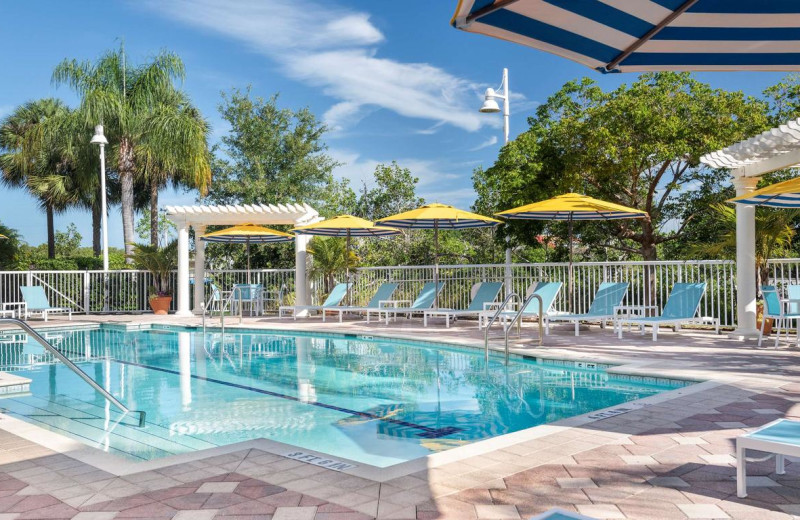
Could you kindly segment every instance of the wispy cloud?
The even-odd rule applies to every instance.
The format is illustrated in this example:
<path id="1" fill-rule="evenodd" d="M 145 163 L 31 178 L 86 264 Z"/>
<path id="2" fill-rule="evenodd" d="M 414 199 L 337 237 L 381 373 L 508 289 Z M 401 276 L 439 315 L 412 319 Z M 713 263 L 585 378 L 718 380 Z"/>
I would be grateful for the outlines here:
<path id="1" fill-rule="evenodd" d="M 386 38 L 365 13 L 311 0 L 232 0 L 225 2 L 214 0 L 150 0 L 147 5 L 152 9 L 175 19 L 239 40 L 252 49 L 278 62 L 289 77 L 319 88 L 337 101 L 326 115 L 330 122 L 339 125 L 358 119 L 364 108 L 375 107 L 390 110 L 407 117 L 436 121 L 470 131 L 493 123 L 475 112 L 474 107 L 482 86 L 453 75 L 438 67 L 425 63 L 409 63 L 378 56 L 378 48 Z"/>
<path id="2" fill-rule="evenodd" d="M 470 149 L 469 151 L 477 151 L 497 144 L 498 140 L 497 136 L 490 136 L 487 140 Z"/>

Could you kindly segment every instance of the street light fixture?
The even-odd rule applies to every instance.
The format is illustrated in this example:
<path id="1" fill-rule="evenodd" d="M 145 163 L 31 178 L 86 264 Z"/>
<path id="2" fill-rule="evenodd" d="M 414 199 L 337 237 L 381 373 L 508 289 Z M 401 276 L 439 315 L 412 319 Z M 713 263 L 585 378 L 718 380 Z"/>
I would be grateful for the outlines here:
<path id="1" fill-rule="evenodd" d="M 100 173 L 101 199 L 101 218 L 102 238 L 103 260 L 104 286 L 104 300 L 103 311 L 109 312 L 108 291 L 108 275 L 109 267 L 108 244 L 107 201 L 106 183 L 105 162 L 105 145 L 109 143 L 104 134 L 104 130 L 102 125 L 96 125 L 94 135 L 89 143 L 99 145 L 100 153 L 100 161 L 101 169 Z"/>
<path id="2" fill-rule="evenodd" d="M 510 111 L 509 102 L 508 69 L 503 68 L 502 82 L 499 89 L 502 93 L 498 93 L 494 88 L 486 88 L 484 102 L 479 111 L 482 113 L 487 113 L 491 114 L 502 112 L 497 100 L 503 100 L 503 105 L 502 110 L 504 121 L 504 145 L 508 143 L 509 139 L 509 121 Z M 512 251 L 510 245 L 510 236 L 506 235 L 506 241 L 505 260 L 506 264 L 505 271 L 505 288 L 506 296 L 510 295 L 513 291 L 513 275 L 511 267 L 512 259 Z"/>

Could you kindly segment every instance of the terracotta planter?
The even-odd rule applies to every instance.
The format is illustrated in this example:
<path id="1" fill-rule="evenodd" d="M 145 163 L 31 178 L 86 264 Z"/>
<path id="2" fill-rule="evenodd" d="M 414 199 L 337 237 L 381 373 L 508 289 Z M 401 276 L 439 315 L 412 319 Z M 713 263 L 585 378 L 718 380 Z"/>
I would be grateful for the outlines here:
<path id="1" fill-rule="evenodd" d="M 758 330 L 761 330 L 761 324 L 763 319 L 763 314 L 764 306 L 763 302 L 757 302 L 757 321 L 756 325 Z M 772 331 L 773 319 L 771 318 L 767 318 L 764 324 L 764 335 L 769 335 Z"/>
<path id="2" fill-rule="evenodd" d="M 171 304 L 172 298 L 171 296 L 154 296 L 149 299 L 150 306 L 156 315 L 167 315 Z"/>

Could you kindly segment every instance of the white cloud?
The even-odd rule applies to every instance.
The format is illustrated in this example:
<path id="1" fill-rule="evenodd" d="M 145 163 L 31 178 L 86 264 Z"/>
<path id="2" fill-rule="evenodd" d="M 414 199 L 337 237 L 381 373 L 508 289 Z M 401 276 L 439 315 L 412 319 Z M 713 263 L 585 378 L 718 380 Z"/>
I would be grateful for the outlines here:
<path id="1" fill-rule="evenodd" d="M 442 69 L 426 63 L 408 63 L 377 56 L 377 46 L 385 40 L 384 35 L 371 22 L 368 14 L 309 0 L 235 0 L 224 2 L 213 0 L 149 0 L 150 8 L 178 20 L 210 30 L 245 43 L 252 49 L 277 61 L 289 77 L 317 87 L 338 101 L 328 112 L 334 122 L 347 122 L 342 116 L 358 115 L 365 106 L 388 109 L 407 117 L 436 121 L 474 132 L 483 125 L 493 125 L 492 118 L 483 118 L 475 109 L 483 86 L 455 76 Z"/>
<path id="2" fill-rule="evenodd" d="M 470 149 L 469 151 L 477 151 L 494 145 L 497 144 L 498 140 L 497 136 L 491 136 L 486 140 L 478 145 Z"/>

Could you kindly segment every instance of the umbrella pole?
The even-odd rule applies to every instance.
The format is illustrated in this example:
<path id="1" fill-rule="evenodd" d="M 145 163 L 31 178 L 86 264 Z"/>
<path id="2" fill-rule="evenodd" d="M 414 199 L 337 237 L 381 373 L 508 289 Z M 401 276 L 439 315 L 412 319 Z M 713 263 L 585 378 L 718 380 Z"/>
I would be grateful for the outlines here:
<path id="1" fill-rule="evenodd" d="M 438 221 L 434 221 L 434 260 L 435 264 L 434 273 L 435 295 L 434 304 L 434 308 L 438 310 L 439 306 L 438 298 L 439 296 L 439 275 L 438 252 L 439 247 L 438 238 Z"/>
<path id="2" fill-rule="evenodd" d="M 569 243 L 569 257 L 568 280 L 568 311 L 573 312 L 573 293 L 574 289 L 573 270 L 573 215 L 570 211 L 568 223 Z"/>
<path id="3" fill-rule="evenodd" d="M 251 268 L 250 245 L 250 239 L 249 236 L 246 240 L 247 267 L 247 284 L 249 285 L 251 282 Z"/>
<path id="4" fill-rule="evenodd" d="M 349 260 L 349 256 L 351 244 L 351 231 L 348 227 L 346 238 L 346 255 L 345 259 L 346 271 L 347 297 L 348 306 L 352 306 L 351 295 L 350 279 Z"/>

